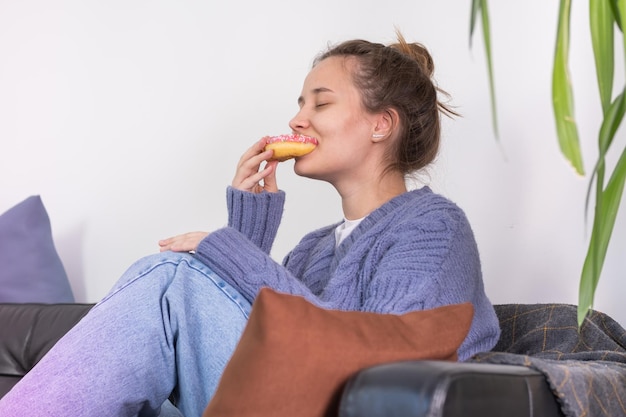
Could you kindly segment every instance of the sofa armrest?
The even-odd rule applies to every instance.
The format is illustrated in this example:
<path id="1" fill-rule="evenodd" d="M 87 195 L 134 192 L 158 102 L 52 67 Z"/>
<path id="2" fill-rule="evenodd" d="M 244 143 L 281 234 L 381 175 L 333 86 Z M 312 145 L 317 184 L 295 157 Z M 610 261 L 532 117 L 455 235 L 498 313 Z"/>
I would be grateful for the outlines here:
<path id="1" fill-rule="evenodd" d="M 544 377 L 541 373 L 526 367 L 480 363 L 462 363 L 435 361 L 410 361 L 385 364 L 361 370 L 348 381 L 341 396 L 339 410 L 339 417 L 355 417 L 359 416 L 378 417 L 458 417 L 483 417 L 496 416 L 519 417 L 541 416 L 546 417 L 563 417 L 559 406 Z"/>
<path id="2" fill-rule="evenodd" d="M 0 366 L 0 377 L 6 378 L 7 384 L 24 376 L 63 335 L 68 331 L 90 310 L 93 304 L 13 304 L 3 303 L 0 307 Z M 0 392 L 1 397 L 5 392 Z"/>

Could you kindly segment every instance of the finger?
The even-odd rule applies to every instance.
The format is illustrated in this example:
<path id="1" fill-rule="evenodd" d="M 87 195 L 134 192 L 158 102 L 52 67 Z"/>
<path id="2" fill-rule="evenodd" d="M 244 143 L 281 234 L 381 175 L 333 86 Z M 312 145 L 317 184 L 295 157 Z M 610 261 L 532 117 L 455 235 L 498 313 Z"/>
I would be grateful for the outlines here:
<path id="1" fill-rule="evenodd" d="M 158 242 L 159 246 L 159 252 L 163 252 L 171 250 L 175 250 L 173 248 L 176 244 L 176 238 L 170 238 L 168 239 L 162 240 Z"/>
<path id="2" fill-rule="evenodd" d="M 258 171 L 261 163 L 265 160 L 269 159 L 274 152 L 271 150 L 265 151 L 261 150 L 260 152 L 251 153 L 247 152 L 241 157 L 237 165 L 236 175 L 240 175 L 242 173 L 246 173 Z"/>
<path id="3" fill-rule="evenodd" d="M 278 165 L 279 161 L 269 161 L 264 171 L 268 171 L 267 175 L 263 178 L 265 190 L 271 192 L 277 192 L 278 188 L 276 180 L 276 172 Z"/>
<path id="4" fill-rule="evenodd" d="M 260 171 L 260 167 L 263 161 L 270 159 L 273 154 L 273 150 L 268 150 L 252 157 L 248 160 L 244 161 L 239 165 L 232 183 L 232 187 L 248 190 L 258 183 L 250 183 L 249 179 L 254 177 L 258 178 L 257 174 L 264 171 Z"/>
<path id="5" fill-rule="evenodd" d="M 194 250 L 197 245 L 207 233 L 205 232 L 190 232 L 183 234 L 165 239 L 160 240 L 158 243 L 160 247 L 161 252 L 170 250 L 177 252 L 185 251 Z"/>
<path id="6" fill-rule="evenodd" d="M 264 152 L 264 150 L 266 143 L 267 137 L 263 137 L 265 138 L 260 139 L 244 152 L 244 154 L 240 157 L 239 164 L 240 165 L 257 155 Z"/>
<path id="7" fill-rule="evenodd" d="M 164 239 L 158 241 L 158 245 L 161 247 L 169 246 L 174 238 L 172 237 Z"/>
<path id="8" fill-rule="evenodd" d="M 264 188 L 259 185 L 262 180 L 272 172 L 272 167 L 269 165 L 264 168 L 264 169 L 253 174 L 249 176 L 242 180 L 239 187 L 235 187 L 247 191 L 253 191 L 257 192 Z"/>
<path id="9" fill-rule="evenodd" d="M 238 172 L 246 172 L 250 173 L 259 171 L 260 164 L 268 160 L 272 157 L 274 150 L 268 150 L 262 152 L 258 154 L 253 155 L 248 159 L 240 161 L 240 163 L 238 166 Z"/>

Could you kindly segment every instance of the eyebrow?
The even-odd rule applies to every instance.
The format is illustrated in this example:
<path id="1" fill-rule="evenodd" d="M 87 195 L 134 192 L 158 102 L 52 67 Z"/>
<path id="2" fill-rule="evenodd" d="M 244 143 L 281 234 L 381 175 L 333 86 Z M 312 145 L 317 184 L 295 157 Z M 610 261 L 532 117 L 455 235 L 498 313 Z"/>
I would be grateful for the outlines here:
<path id="1" fill-rule="evenodd" d="M 319 87 L 314 89 L 313 88 L 312 93 L 315 95 L 326 92 L 332 92 L 334 91 L 326 87 Z M 302 105 L 304 102 L 304 98 L 303 96 L 299 96 L 297 100 L 298 105 Z"/>

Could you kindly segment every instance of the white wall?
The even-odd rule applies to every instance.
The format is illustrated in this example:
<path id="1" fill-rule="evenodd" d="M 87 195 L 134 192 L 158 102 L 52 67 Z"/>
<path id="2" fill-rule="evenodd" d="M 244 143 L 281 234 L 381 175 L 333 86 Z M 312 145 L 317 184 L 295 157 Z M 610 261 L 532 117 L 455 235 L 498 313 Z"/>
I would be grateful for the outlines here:
<path id="1" fill-rule="evenodd" d="M 211 230 L 225 225 L 225 186 L 230 183 L 238 156 L 260 136 L 288 131 L 287 122 L 296 110 L 296 98 L 314 55 L 329 43 L 359 37 L 384 42 L 393 41 L 395 25 L 410 39 L 426 43 L 435 58 L 438 83 L 450 93 L 463 118 L 445 122 L 443 152 L 429 174 L 431 186 L 464 207 L 472 223 L 480 246 L 487 290 L 494 302 L 577 302 L 578 279 L 588 239 L 583 210 L 587 179 L 576 177 L 558 152 L 550 101 L 550 81 L 558 2 L 490 2 L 500 125 L 500 143 L 492 135 L 485 60 L 480 36 L 469 49 L 469 0 L 399 0 L 383 3 L 370 0 L 267 1 L 227 2 L 196 1 L 0 0 L 0 212 L 30 195 L 41 194 L 52 220 L 54 237 L 79 302 L 100 299 L 133 260 L 157 250 L 157 239 L 192 230 Z M 279 260 L 306 231 L 340 219 L 338 200 L 331 187 L 294 176 L 289 161 L 279 168 L 280 186 L 288 192 L 288 204 L 273 255 Z M 588 31 L 587 4 L 574 4 L 572 58 L 578 120 L 588 171 L 592 167 L 600 118 Z M 620 306 L 626 287 L 623 255 L 626 244 L 626 207 L 622 209 L 594 306 L 626 324 L 626 310 Z"/>

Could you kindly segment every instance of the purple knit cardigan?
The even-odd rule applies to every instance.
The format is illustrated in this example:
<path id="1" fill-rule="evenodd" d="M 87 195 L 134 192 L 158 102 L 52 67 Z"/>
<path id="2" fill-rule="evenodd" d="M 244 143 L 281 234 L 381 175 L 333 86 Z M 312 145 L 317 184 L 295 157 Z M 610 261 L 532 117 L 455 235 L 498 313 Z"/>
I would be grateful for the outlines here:
<path id="1" fill-rule="evenodd" d="M 196 256 L 252 303 L 261 287 L 268 286 L 278 291 L 302 296 L 322 308 L 398 314 L 468 301 L 473 303 L 475 314 L 469 334 L 459 350 L 459 359 L 464 360 L 476 353 L 490 350 L 498 340 L 500 329 L 493 306 L 485 294 L 478 251 L 472 230 L 463 211 L 455 204 L 426 187 L 399 195 L 368 215 L 350 235 L 336 248 L 334 230 L 338 223 L 314 231 L 306 235 L 285 258 L 282 264 L 275 262 L 269 255 L 282 216 L 285 199 L 285 192 L 253 194 L 228 187 L 227 194 L 229 217 L 228 226 L 211 233 L 198 245 Z"/>

